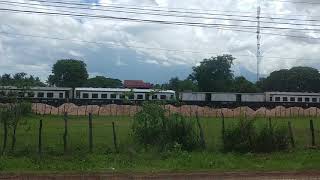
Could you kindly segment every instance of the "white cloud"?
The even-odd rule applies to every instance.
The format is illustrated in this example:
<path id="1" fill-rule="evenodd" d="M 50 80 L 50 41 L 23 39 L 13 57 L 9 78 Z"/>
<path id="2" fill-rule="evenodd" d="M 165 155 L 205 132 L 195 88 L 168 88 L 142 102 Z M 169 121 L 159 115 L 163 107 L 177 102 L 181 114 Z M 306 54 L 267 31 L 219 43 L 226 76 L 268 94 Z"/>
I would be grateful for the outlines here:
<path id="1" fill-rule="evenodd" d="M 110 51 L 133 52 L 140 57 L 137 61 L 164 67 L 184 65 L 194 66 L 204 58 L 231 52 L 237 59 L 234 66 L 243 67 L 252 72 L 256 72 L 256 62 L 255 58 L 256 48 L 256 34 L 212 28 L 191 27 L 140 23 L 113 20 L 91 19 L 55 16 L 44 16 L 32 14 L 17 14 L 0 12 L 0 16 L 5 18 L 0 18 L 0 30 L 16 34 L 26 34 L 67 39 L 63 41 L 51 39 L 25 37 L 21 36 L 5 36 L 0 38 L 0 63 L 4 64 L 0 69 L 0 73 L 23 71 L 43 77 L 47 77 L 50 73 L 50 67 L 57 59 L 66 58 L 80 58 L 86 60 L 90 67 L 90 56 L 101 57 L 107 61 L 112 61 L 115 67 L 129 66 L 127 62 L 118 56 L 112 57 L 106 53 L 106 49 Z M 261 70 L 264 75 L 281 68 L 289 68 L 296 65 L 308 65 L 313 66 L 317 65 L 317 61 L 306 61 L 291 59 L 270 59 L 266 57 L 288 57 L 304 59 L 319 59 L 319 40 L 303 39 L 288 37 L 274 36 L 262 34 L 262 51 L 264 56 L 261 66 Z M 112 3 L 129 4 L 175 8 L 185 8 L 200 9 L 207 12 L 208 9 L 218 9 L 222 11 L 242 11 L 254 13 L 241 14 L 255 16 L 256 0 L 231 0 L 219 1 L 205 0 L 201 1 L 197 0 L 172 1 L 166 0 L 100 0 L 99 3 L 107 6 Z M 310 19 L 310 17 L 290 16 L 285 14 L 306 14 L 320 17 L 320 7 L 301 4 L 285 4 L 278 2 L 271 2 L 263 1 L 262 6 L 263 16 L 270 17 L 297 18 Z M 86 10 L 85 13 L 92 13 L 124 17 L 178 21 L 187 21 L 209 23 L 219 23 L 239 25 L 255 25 L 255 23 L 234 22 L 230 21 L 194 19 L 152 16 L 105 12 Z M 319 33 L 300 33 L 289 31 L 262 30 L 266 33 L 276 33 L 320 37 Z M 240 14 L 234 12 L 218 12 L 210 11 L 210 13 L 231 14 Z M 181 50 L 187 52 L 158 50 L 154 48 Z M 110 42 L 103 45 L 96 43 L 86 43 L 82 41 L 103 42 Z M 39 8 L 48 8 L 39 2 Z M 274 24 L 263 24 L 263 26 L 274 26 Z M 269 21 L 280 22 L 271 19 L 263 19 Z M 192 53 L 186 51 L 194 51 L 203 53 Z M 240 68 L 235 67 L 235 72 Z M 30 2 L 22 0 L 18 2 Z M 279 16 L 274 14 L 284 14 Z M 297 28 L 302 26 L 292 26 Z M 4 6 L 12 8 L 12 6 Z M 26 9 L 21 7 L 18 9 Z M 297 21 L 289 21 L 295 23 Z M 143 74 L 143 70 L 139 71 Z"/>

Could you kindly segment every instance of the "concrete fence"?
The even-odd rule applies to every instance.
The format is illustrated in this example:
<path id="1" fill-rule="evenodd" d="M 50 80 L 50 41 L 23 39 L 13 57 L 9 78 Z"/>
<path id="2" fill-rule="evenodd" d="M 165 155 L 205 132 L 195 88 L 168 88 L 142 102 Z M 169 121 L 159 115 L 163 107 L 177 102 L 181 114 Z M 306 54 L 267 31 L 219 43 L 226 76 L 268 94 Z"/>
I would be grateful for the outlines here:
<path id="1" fill-rule="evenodd" d="M 277 107 L 272 109 L 268 109 L 263 107 L 257 110 L 254 110 L 248 107 L 240 107 L 233 109 L 222 108 L 220 109 L 190 105 L 186 105 L 177 107 L 170 105 L 165 105 L 164 107 L 167 111 L 168 114 L 175 113 L 179 113 L 186 117 L 194 116 L 198 113 L 199 117 L 221 117 L 222 115 L 225 117 L 238 117 L 242 116 L 249 117 L 320 117 L 320 108 L 312 107 L 305 109 L 298 107 L 294 107 L 286 108 L 282 106 Z M 133 116 L 142 109 L 140 106 L 128 105 L 119 105 L 113 104 L 100 106 L 94 105 L 77 106 L 77 105 L 69 103 L 64 104 L 58 107 L 56 107 L 40 103 L 36 103 L 32 104 L 33 113 L 41 114 L 62 115 L 65 111 L 70 115 L 80 116 L 87 115 L 91 112 L 93 115 L 112 116 Z"/>

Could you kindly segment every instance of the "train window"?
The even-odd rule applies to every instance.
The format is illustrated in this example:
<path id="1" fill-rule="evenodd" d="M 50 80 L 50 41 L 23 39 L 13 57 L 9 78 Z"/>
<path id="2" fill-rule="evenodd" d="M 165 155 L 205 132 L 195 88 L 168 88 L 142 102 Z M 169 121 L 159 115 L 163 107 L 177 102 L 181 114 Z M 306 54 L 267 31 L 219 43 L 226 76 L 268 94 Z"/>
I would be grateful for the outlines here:
<path id="1" fill-rule="evenodd" d="M 170 99 L 174 99 L 174 95 L 172 95 L 171 94 Z"/>
<path id="2" fill-rule="evenodd" d="M 296 102 L 295 97 L 290 97 L 290 101 L 293 102 L 295 102 L 295 100 Z"/>
<path id="3" fill-rule="evenodd" d="M 53 98 L 53 93 L 47 93 L 47 98 Z"/>
<path id="4" fill-rule="evenodd" d="M 158 95 L 153 95 L 152 98 L 153 100 L 158 99 Z"/>
<path id="5" fill-rule="evenodd" d="M 59 98 L 61 99 L 65 98 L 63 96 L 63 93 L 59 93 Z"/>
<path id="6" fill-rule="evenodd" d="M 305 102 L 310 102 L 310 98 L 305 98 Z"/>
<path id="7" fill-rule="evenodd" d="M 166 99 L 166 95 L 161 95 L 160 98 L 161 100 L 165 100 Z"/>
<path id="8" fill-rule="evenodd" d="M 298 97 L 298 102 L 302 102 L 302 98 L 300 97 Z"/>
<path id="9" fill-rule="evenodd" d="M 278 102 L 280 101 L 280 97 L 275 97 L 275 101 Z"/>
<path id="10" fill-rule="evenodd" d="M 283 102 L 287 102 L 288 100 L 288 98 L 286 97 L 281 98 L 283 99 Z"/>
<path id="11" fill-rule="evenodd" d="M 18 92 L 18 97 L 24 97 L 25 96 L 24 92 Z"/>
<path id="12" fill-rule="evenodd" d="M 83 93 L 82 96 L 84 99 L 88 99 L 89 98 L 89 94 L 87 93 Z"/>
<path id="13" fill-rule="evenodd" d="M 317 102 L 317 98 L 312 98 L 312 102 Z"/>
<path id="14" fill-rule="evenodd" d="M 35 94 L 33 93 L 35 92 L 28 92 L 27 95 L 29 98 L 33 98 Z"/>
<path id="15" fill-rule="evenodd" d="M 39 98 L 43 98 L 44 97 L 44 93 L 42 92 L 38 92 L 37 97 Z"/>
<path id="16" fill-rule="evenodd" d="M 270 102 L 274 101 L 273 100 L 272 96 L 271 98 L 270 96 Z"/>
<path id="17" fill-rule="evenodd" d="M 5 91 L 0 91 L 0 97 L 6 96 L 6 95 Z"/>
<path id="18" fill-rule="evenodd" d="M 120 94 L 120 99 L 125 99 L 126 96 L 124 94 Z"/>
<path id="19" fill-rule="evenodd" d="M 8 92 L 8 96 L 10 97 L 14 97 L 18 94 L 15 93 L 17 92 L 12 91 Z"/>
<path id="20" fill-rule="evenodd" d="M 101 98 L 103 99 L 107 99 L 108 98 L 108 94 L 101 94 Z"/>
<path id="21" fill-rule="evenodd" d="M 129 99 L 132 100 L 134 99 L 134 95 L 129 95 Z"/>
<path id="22" fill-rule="evenodd" d="M 137 99 L 140 100 L 144 99 L 143 98 L 143 95 L 137 95 Z"/>
<path id="23" fill-rule="evenodd" d="M 112 99 L 116 99 L 117 97 L 116 96 L 118 95 L 114 94 L 111 94 L 110 97 Z"/>
<path id="24" fill-rule="evenodd" d="M 98 98 L 98 94 L 92 94 L 92 98 L 97 99 Z"/>

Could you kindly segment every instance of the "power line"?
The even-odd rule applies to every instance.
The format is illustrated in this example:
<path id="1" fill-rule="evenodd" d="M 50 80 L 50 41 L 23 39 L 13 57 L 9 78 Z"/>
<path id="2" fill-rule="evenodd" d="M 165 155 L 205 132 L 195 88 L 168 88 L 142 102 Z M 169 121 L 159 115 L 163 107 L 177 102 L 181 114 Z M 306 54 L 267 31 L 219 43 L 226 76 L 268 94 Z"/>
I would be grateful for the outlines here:
<path id="1" fill-rule="evenodd" d="M 251 18 L 255 18 L 255 16 L 242 15 L 222 14 L 204 12 L 184 11 L 171 10 L 155 9 L 151 9 L 139 6 L 138 7 L 123 6 L 109 5 L 107 6 L 99 4 L 94 4 L 94 5 L 86 3 L 81 3 L 74 1 L 56 1 L 38 0 L 29 0 L 29 1 L 46 3 L 55 4 L 72 5 L 77 6 L 96 7 L 120 9 L 126 9 L 144 11 L 160 12 L 175 13 L 189 14 L 206 15 L 214 16 L 218 15 L 221 16 L 238 17 Z M 315 22 L 320 21 L 320 20 L 310 19 L 305 20 L 305 19 L 290 18 L 286 18 L 272 17 L 261 16 L 262 19 L 282 20 L 288 20 L 292 21 L 293 20 L 298 21 L 302 21 Z M 230 12 L 228 11 L 221 11 L 224 12 Z M 314 17 L 318 17 L 320 16 L 316 16 Z M 216 10 L 211 10 L 214 11 Z M 281 14 L 284 15 L 286 14 Z"/>
<path id="2" fill-rule="evenodd" d="M 211 27 L 221 26 L 230 28 L 234 27 L 239 28 L 244 28 L 248 29 L 257 27 L 256 26 L 242 25 L 235 25 L 216 23 L 200 23 L 196 22 L 176 21 L 157 20 L 151 19 L 145 19 L 135 18 L 121 17 L 111 16 L 99 15 L 83 14 L 85 13 L 79 14 L 68 13 L 52 12 L 36 11 L 24 10 L 12 9 L 4 8 L 0 8 L 0 11 L 3 11 L 17 13 L 25 13 L 30 14 L 28 13 L 43 15 L 57 15 L 64 16 L 83 17 L 98 18 L 105 19 L 109 19 L 127 21 L 137 22 L 150 23 L 162 24 L 171 25 L 187 26 L 200 27 L 210 28 Z M 295 28 L 283 27 L 261 26 L 261 29 L 266 29 L 287 30 L 291 30 L 310 31 L 320 31 L 320 29 Z"/>
<path id="3" fill-rule="evenodd" d="M 158 13 L 142 12 L 128 11 L 116 10 L 96 9 L 92 9 L 88 7 L 75 7 L 56 5 L 42 5 L 40 6 L 51 7 L 59 7 L 75 9 L 83 9 L 96 11 L 111 12 L 116 12 L 134 14 L 155 15 L 159 16 L 172 17 L 178 17 L 199 19 L 214 20 L 222 20 L 237 21 L 244 22 L 257 23 L 257 20 L 239 19 L 230 18 L 212 17 L 195 16 L 185 15 L 164 14 Z M 15 6 L 22 7 L 37 9 L 44 10 L 53 10 L 59 12 L 66 12 L 66 11 L 59 11 L 54 9 L 50 9 L 35 7 L 31 7 L 35 5 L 38 6 L 38 4 L 23 3 L 4 1 L 0 1 L 0 4 L 5 4 L 10 5 L 14 4 Z M 260 21 L 260 23 L 271 24 L 285 25 L 304 26 L 311 26 L 320 27 L 320 24 L 306 24 L 298 23 L 278 22 L 264 21 Z M 73 11 L 71 11 L 67 11 L 69 13 L 78 13 Z M 24 6 L 25 4 L 28 5 L 33 5 L 31 6 Z"/>
<path id="4" fill-rule="evenodd" d="M 66 1 L 56 1 L 54 2 L 61 3 L 65 2 L 68 3 L 76 3 L 79 5 L 93 6 L 97 7 L 96 6 L 108 7 L 109 8 L 113 6 L 120 6 L 124 8 L 129 7 L 139 7 L 144 9 L 145 10 L 151 10 L 155 9 L 166 10 L 170 9 L 171 11 L 172 9 L 179 10 L 186 10 L 190 11 L 185 13 L 198 13 L 194 11 L 196 11 L 207 12 L 205 13 L 212 12 L 224 12 L 233 13 L 250 14 L 254 14 L 257 12 L 251 11 L 238 11 L 228 10 L 210 9 L 206 9 L 186 8 L 180 8 L 176 7 L 160 6 L 143 5 L 130 4 L 118 3 L 110 2 L 109 1 L 107 5 L 94 3 L 89 3 L 83 2 L 79 3 L 79 1 L 75 1 L 70 0 Z M 269 14 L 271 13 L 263 13 L 263 12 L 260 14 L 271 15 L 277 15 L 296 16 L 303 16 L 316 17 L 320 17 L 320 16 L 305 15 L 299 14 L 300 15 L 295 15 L 280 13 L 275 13 Z M 50 3 L 53 1 L 43 0 L 30 0 L 28 1 L 45 2 Z M 273 1 L 277 1 L 279 0 L 275 0 Z M 267 18 L 269 17 L 264 17 Z"/>
<path id="5" fill-rule="evenodd" d="M 270 1 L 274 1 L 283 3 L 287 3 L 300 4 L 306 4 L 315 5 L 319 5 L 320 3 L 318 2 L 309 2 L 295 1 L 280 0 L 268 0 Z"/>
<path id="6" fill-rule="evenodd" d="M 27 34 L 12 33 L 0 31 L 0 34 L 3 34 L 13 36 L 18 36 L 35 38 L 48 39 L 63 41 L 74 42 L 78 42 L 91 44 L 102 45 L 107 45 L 120 47 L 133 48 L 141 49 L 154 50 L 161 51 L 176 52 L 189 53 L 202 54 L 200 53 L 216 55 L 221 54 L 231 54 L 229 53 L 221 53 L 215 52 L 199 51 L 185 50 L 171 49 L 159 48 L 151 47 L 135 46 L 129 45 L 125 45 L 118 43 L 102 41 L 99 42 L 95 41 L 90 41 L 75 39 L 57 37 L 43 36 Z M 286 58 L 280 57 L 279 57 L 260 56 L 266 59 L 279 59 L 298 60 L 305 60 L 316 61 L 316 59 L 306 59 L 298 58 L 284 57 Z M 249 55 L 236 55 L 234 56 L 249 57 L 253 57 L 255 56 Z"/>

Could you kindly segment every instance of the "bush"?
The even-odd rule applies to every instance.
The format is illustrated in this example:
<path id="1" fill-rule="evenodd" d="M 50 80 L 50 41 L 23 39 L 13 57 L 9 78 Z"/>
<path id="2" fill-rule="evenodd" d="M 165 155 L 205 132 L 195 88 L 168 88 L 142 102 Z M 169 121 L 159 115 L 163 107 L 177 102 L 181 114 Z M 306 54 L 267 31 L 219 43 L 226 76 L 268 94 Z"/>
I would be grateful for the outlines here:
<path id="1" fill-rule="evenodd" d="M 146 146 L 152 146 L 157 148 L 161 150 L 167 149 L 167 150 L 171 149 L 178 144 L 180 144 L 183 150 L 192 150 L 199 147 L 199 136 L 194 122 L 190 120 L 186 120 L 185 118 L 178 114 L 174 114 L 167 117 L 165 115 L 165 111 L 160 104 L 152 102 L 147 102 L 142 105 L 142 110 L 134 116 L 134 121 L 132 129 L 133 136 L 135 141 Z"/>
<path id="2" fill-rule="evenodd" d="M 271 152 L 287 150 L 289 146 L 288 132 L 286 128 L 273 126 L 269 127 L 266 123 L 260 130 L 255 127 L 255 120 L 241 120 L 234 126 L 230 128 L 226 129 L 225 133 L 223 137 L 223 150 L 227 152 L 234 152 L 245 153 L 249 152 L 262 153 L 267 153 Z"/>
<path id="3" fill-rule="evenodd" d="M 256 132 L 254 125 L 254 121 L 250 120 L 240 119 L 238 123 L 234 126 L 225 130 L 223 138 L 223 150 L 229 152 L 231 151 L 243 153 L 252 151 L 253 143 Z"/>

